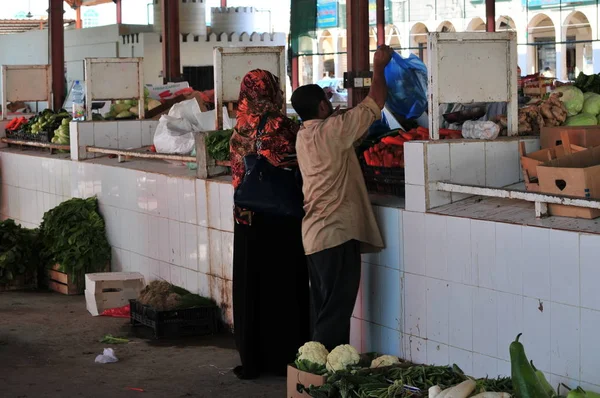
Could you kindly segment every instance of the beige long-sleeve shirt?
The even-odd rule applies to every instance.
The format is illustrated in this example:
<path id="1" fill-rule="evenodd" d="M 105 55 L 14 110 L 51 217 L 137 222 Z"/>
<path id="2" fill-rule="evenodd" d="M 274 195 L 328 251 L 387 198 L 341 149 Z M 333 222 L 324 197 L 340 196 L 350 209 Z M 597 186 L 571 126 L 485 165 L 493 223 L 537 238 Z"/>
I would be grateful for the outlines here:
<path id="1" fill-rule="evenodd" d="M 354 146 L 365 134 L 372 123 L 381 117 L 381 111 L 373 99 L 368 97 L 359 106 L 341 115 L 322 120 L 313 120 L 305 122 L 298 134 L 296 144 L 298 162 L 303 178 L 304 208 L 306 213 L 302 225 L 303 243 L 307 255 L 338 246 L 350 240 L 360 241 L 362 253 L 378 251 L 385 246 L 376 222 Z"/>

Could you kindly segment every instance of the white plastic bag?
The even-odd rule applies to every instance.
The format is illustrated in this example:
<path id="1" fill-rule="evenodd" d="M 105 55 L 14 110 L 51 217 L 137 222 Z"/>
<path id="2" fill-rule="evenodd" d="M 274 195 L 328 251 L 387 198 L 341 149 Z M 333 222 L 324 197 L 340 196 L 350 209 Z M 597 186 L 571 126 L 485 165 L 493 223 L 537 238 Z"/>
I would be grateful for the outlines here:
<path id="1" fill-rule="evenodd" d="M 500 131 L 500 127 L 496 123 L 489 121 L 467 121 L 463 123 L 462 130 L 462 136 L 467 139 L 485 139 L 492 140 L 497 138 Z"/>
<path id="2" fill-rule="evenodd" d="M 195 147 L 194 132 L 214 130 L 215 118 L 215 111 L 201 112 L 198 104 L 195 99 L 190 99 L 173 105 L 168 114 L 161 116 L 154 137 L 154 145 L 158 153 L 179 154 L 190 154 Z M 225 106 L 223 109 L 223 124 L 225 129 L 230 129 L 232 124 Z"/>
<path id="3" fill-rule="evenodd" d="M 115 356 L 114 351 L 112 348 L 105 348 L 102 355 L 98 355 L 95 360 L 96 363 L 100 363 L 104 364 L 109 363 L 113 363 L 118 362 L 118 358 Z"/>

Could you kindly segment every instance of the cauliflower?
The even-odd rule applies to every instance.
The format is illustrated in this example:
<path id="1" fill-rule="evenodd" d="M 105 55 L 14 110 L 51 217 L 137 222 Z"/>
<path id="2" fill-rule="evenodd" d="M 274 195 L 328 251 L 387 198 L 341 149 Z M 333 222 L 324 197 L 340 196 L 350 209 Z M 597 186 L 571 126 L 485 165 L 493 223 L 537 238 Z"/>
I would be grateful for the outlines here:
<path id="1" fill-rule="evenodd" d="M 374 359 L 371 363 L 371 368 L 376 368 L 390 366 L 401 363 L 397 357 L 389 355 L 384 355 Z"/>
<path id="2" fill-rule="evenodd" d="M 299 370 L 317 374 L 321 374 L 325 373 L 325 366 L 329 352 L 322 343 L 316 342 L 308 342 L 298 349 L 298 355 L 295 364 Z"/>
<path id="3" fill-rule="evenodd" d="M 350 345 L 340 345 L 335 348 L 331 351 L 327 357 L 327 362 L 326 367 L 328 371 L 333 372 L 346 370 L 350 366 L 358 364 L 360 360 L 360 356 L 356 349 Z"/>

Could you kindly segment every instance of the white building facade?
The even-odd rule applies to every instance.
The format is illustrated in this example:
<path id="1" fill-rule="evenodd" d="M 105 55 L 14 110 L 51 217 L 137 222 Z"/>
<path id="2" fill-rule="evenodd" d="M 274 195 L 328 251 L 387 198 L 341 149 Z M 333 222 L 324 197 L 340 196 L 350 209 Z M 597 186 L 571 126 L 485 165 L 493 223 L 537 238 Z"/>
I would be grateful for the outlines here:
<path id="1" fill-rule="evenodd" d="M 518 61 L 524 75 L 548 70 L 560 80 L 574 79 L 580 71 L 589 74 L 600 72 L 599 10 L 596 1 L 552 0 L 496 0 L 496 30 L 516 30 L 518 41 Z M 485 0 L 386 0 L 386 43 L 405 54 L 414 53 L 427 63 L 427 32 L 464 32 L 485 30 Z M 318 80 L 327 75 L 341 78 L 346 68 L 345 0 L 320 0 L 318 7 L 318 38 L 312 43 L 304 43 L 304 52 L 319 54 L 319 56 L 304 56 L 300 63 L 301 83 Z M 371 23 L 371 51 L 376 49 L 376 36 L 374 15 L 370 15 Z M 374 0 L 370 0 L 371 6 L 370 14 L 374 14 Z M 337 16 L 332 14 L 337 8 Z"/>

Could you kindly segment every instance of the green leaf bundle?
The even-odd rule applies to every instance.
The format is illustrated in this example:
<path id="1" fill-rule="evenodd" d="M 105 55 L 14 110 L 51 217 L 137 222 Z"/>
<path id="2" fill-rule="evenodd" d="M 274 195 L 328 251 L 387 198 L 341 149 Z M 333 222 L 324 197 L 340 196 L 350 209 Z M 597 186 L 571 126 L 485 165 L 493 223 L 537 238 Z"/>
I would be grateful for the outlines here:
<path id="1" fill-rule="evenodd" d="M 66 201 L 44 214 L 43 221 L 39 229 L 44 247 L 43 258 L 48 267 L 59 263 L 63 272 L 70 274 L 75 278 L 81 277 L 86 273 L 103 271 L 110 261 L 111 255 L 111 248 L 106 237 L 104 221 L 98 210 L 98 202 L 96 197 L 85 199 L 76 198 Z"/>
<path id="2" fill-rule="evenodd" d="M 38 231 L 27 229 L 15 224 L 14 220 L 9 219 L 4 221 L 0 222 L 0 283 L 8 283 L 15 279 L 18 275 L 22 275 L 28 272 L 35 272 L 39 262 L 39 254 Z"/>
<path id="3" fill-rule="evenodd" d="M 205 141 L 208 153 L 214 159 L 220 161 L 224 161 L 229 160 L 230 154 L 230 144 L 229 144 L 233 131 L 231 130 L 223 130 L 221 131 L 216 131 L 210 132 L 207 136 Z"/>

